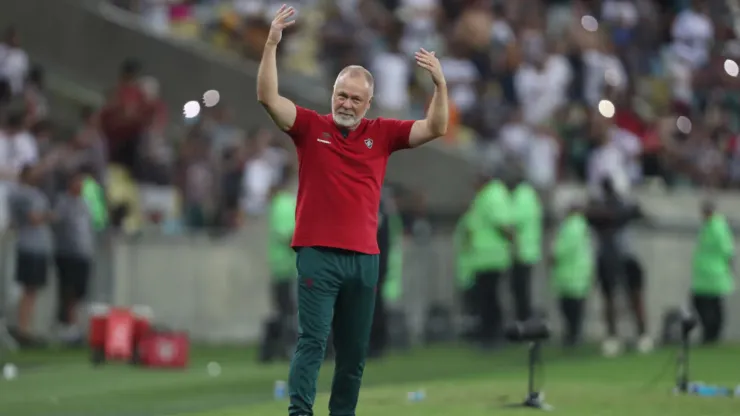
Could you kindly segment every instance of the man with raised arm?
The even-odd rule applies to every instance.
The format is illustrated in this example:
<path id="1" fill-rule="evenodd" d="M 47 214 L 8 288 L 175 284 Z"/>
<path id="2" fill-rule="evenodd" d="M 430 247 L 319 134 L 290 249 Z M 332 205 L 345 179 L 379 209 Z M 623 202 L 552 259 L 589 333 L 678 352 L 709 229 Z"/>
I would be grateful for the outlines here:
<path id="1" fill-rule="evenodd" d="M 277 126 L 291 137 L 296 147 L 299 161 L 299 183 L 296 214 L 296 225 L 292 245 L 297 252 L 299 337 L 289 376 L 290 416 L 312 416 L 316 390 L 316 383 L 330 331 L 333 330 L 336 365 L 329 406 L 330 416 L 355 416 L 373 316 L 379 269 L 379 252 L 377 243 L 378 215 L 381 189 L 389 156 L 395 151 L 416 147 L 446 134 L 448 123 L 448 103 L 446 82 L 439 62 L 434 53 L 421 49 L 415 56 L 418 65 L 428 71 L 435 86 L 435 91 L 425 120 L 365 119 L 373 97 L 373 76 L 362 66 L 349 66 L 340 72 L 335 82 L 331 102 L 332 114 L 324 115 L 298 106 L 278 93 L 276 50 L 284 29 L 293 24 L 294 8 L 282 6 L 271 24 L 258 73 L 257 97 Z"/>

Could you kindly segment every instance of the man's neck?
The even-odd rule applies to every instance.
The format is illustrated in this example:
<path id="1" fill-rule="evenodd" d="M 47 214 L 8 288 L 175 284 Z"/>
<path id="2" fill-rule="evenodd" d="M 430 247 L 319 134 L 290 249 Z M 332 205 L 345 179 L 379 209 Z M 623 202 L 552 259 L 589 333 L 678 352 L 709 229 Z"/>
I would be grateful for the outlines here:
<path id="1" fill-rule="evenodd" d="M 341 126 L 341 125 L 335 123 L 335 125 L 340 132 L 344 137 L 346 137 L 358 127 L 360 123 L 358 121 L 358 123 L 350 127 Z"/>

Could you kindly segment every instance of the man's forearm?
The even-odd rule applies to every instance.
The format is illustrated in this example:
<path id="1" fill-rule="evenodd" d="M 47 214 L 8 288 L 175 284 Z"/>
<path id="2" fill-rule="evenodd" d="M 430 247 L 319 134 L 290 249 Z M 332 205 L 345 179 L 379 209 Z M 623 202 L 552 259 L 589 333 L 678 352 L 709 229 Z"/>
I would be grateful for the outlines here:
<path id="1" fill-rule="evenodd" d="M 445 83 L 440 85 L 435 85 L 434 93 L 428 110 L 426 119 L 429 130 L 436 136 L 444 136 L 447 132 L 449 116 L 448 100 L 447 87 Z"/>
<path id="2" fill-rule="evenodd" d="M 269 42 L 264 47 L 262 58 L 258 69 L 257 86 L 257 92 L 258 100 L 264 104 L 276 99 L 278 96 L 278 79 L 276 59 L 276 54 L 277 44 L 273 44 Z"/>

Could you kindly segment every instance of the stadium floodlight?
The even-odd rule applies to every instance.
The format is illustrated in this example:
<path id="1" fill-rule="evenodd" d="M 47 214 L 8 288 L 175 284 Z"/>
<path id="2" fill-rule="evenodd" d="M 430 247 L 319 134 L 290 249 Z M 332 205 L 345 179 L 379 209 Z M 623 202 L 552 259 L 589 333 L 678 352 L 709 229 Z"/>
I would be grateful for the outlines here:
<path id="1" fill-rule="evenodd" d="M 553 410 L 553 407 L 544 402 L 544 395 L 540 390 L 542 386 L 536 386 L 536 381 L 535 379 L 537 367 L 542 367 L 543 363 L 541 355 L 541 344 L 550 338 L 550 329 L 546 322 L 534 319 L 524 322 L 516 322 L 507 327 L 505 331 L 506 339 L 512 342 L 519 343 L 529 343 L 528 356 L 528 390 L 526 398 L 522 403 L 509 406 L 510 407 L 523 407 L 548 411 Z"/>

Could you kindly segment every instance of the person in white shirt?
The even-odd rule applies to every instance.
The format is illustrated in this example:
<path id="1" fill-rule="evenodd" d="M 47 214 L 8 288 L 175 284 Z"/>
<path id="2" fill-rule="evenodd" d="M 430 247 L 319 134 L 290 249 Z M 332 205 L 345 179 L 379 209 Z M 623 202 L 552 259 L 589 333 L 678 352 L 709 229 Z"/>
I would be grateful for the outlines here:
<path id="1" fill-rule="evenodd" d="M 19 95 L 23 90 L 29 69 L 29 59 L 27 53 L 21 48 L 18 33 L 14 28 L 10 28 L 6 34 L 4 41 L 0 45 L 0 82 L 6 82 L 9 88 L 9 92 L 13 96 Z"/>
<path id="2" fill-rule="evenodd" d="M 614 92 L 622 92 L 626 90 L 628 86 L 628 79 L 627 72 L 622 62 L 613 52 L 611 43 L 607 38 L 602 38 L 597 47 L 585 49 L 582 55 L 584 66 L 584 97 L 587 103 L 595 107 L 605 95 L 607 87 L 611 87 Z"/>
<path id="3" fill-rule="evenodd" d="M 630 133 L 613 125 L 610 119 L 597 115 L 592 120 L 593 135 L 601 139 L 590 155 L 587 162 L 587 186 L 590 197 L 601 198 L 602 184 L 607 177 L 611 179 L 617 193 L 622 196 L 629 195 L 633 182 L 638 179 L 636 170 L 640 164 L 638 158 L 641 152 L 641 144 L 638 138 Z"/>
<path id="4" fill-rule="evenodd" d="M 707 6 L 705 0 L 692 0 L 690 7 L 684 10 L 677 15 L 671 28 L 671 34 L 673 39 L 672 48 L 673 52 L 680 58 L 687 63 L 694 69 L 698 68 L 706 64 L 709 58 L 710 49 L 714 36 L 714 25 L 707 12 Z"/>
<path id="5" fill-rule="evenodd" d="M 25 128 L 25 114 L 22 112 L 16 112 L 9 115 L 6 124 L 5 134 L 7 135 L 8 139 L 5 145 L 6 148 L 2 150 L 3 156 L 9 160 L 14 172 L 18 173 L 23 166 L 36 164 L 39 159 L 39 150 L 35 139 L 31 133 Z"/>
<path id="6" fill-rule="evenodd" d="M 394 36 L 389 40 L 390 46 L 387 51 L 379 52 L 373 59 L 373 74 L 375 74 L 375 80 L 376 102 L 381 109 L 388 113 L 388 117 L 395 116 L 401 116 L 403 111 L 409 108 L 410 103 L 409 90 L 409 82 L 412 72 L 411 62 L 407 56 L 401 53 L 398 36 Z"/>
<path id="7" fill-rule="evenodd" d="M 522 109 L 525 122 L 532 125 L 540 125 L 549 121 L 554 115 L 567 101 L 567 91 L 572 78 L 572 70 L 566 58 L 558 54 L 549 54 L 546 50 L 545 40 L 540 33 L 522 39 L 523 48 L 526 61 L 520 67 L 515 74 L 514 81 L 516 93 Z"/>
<path id="8" fill-rule="evenodd" d="M 475 110 L 478 103 L 479 93 L 477 89 L 478 84 L 481 79 L 481 75 L 477 67 L 465 54 L 465 45 L 453 39 L 448 46 L 449 52 L 446 56 L 440 58 L 440 63 L 444 72 L 447 81 L 449 97 L 459 113 L 465 115 L 470 111 Z"/>
<path id="9" fill-rule="evenodd" d="M 243 191 L 242 208 L 246 214 L 251 216 L 263 214 L 269 199 L 270 191 L 278 178 L 279 173 L 286 162 L 286 153 L 280 149 L 270 146 L 272 140 L 272 136 L 270 132 L 266 131 L 259 131 L 253 139 L 255 142 L 255 150 L 253 156 L 244 164 L 243 181 Z"/>
<path id="10" fill-rule="evenodd" d="M 423 47 L 429 48 L 434 39 L 437 35 L 437 26 L 436 22 L 440 7 L 439 0 L 399 0 L 399 6 L 398 13 L 405 24 L 404 29 L 404 33 L 401 42 L 401 48 L 408 56 L 412 56 L 415 51 Z"/>
<path id="11" fill-rule="evenodd" d="M 714 26 L 706 11 L 706 3 L 702 0 L 693 0 L 690 8 L 684 10 L 677 15 L 673 23 L 671 30 L 673 41 L 670 54 L 667 60 L 667 69 L 673 80 L 673 98 L 684 103 L 690 103 L 693 98 L 692 77 L 693 71 L 703 66 L 708 62 L 710 50 L 714 36 Z"/>

